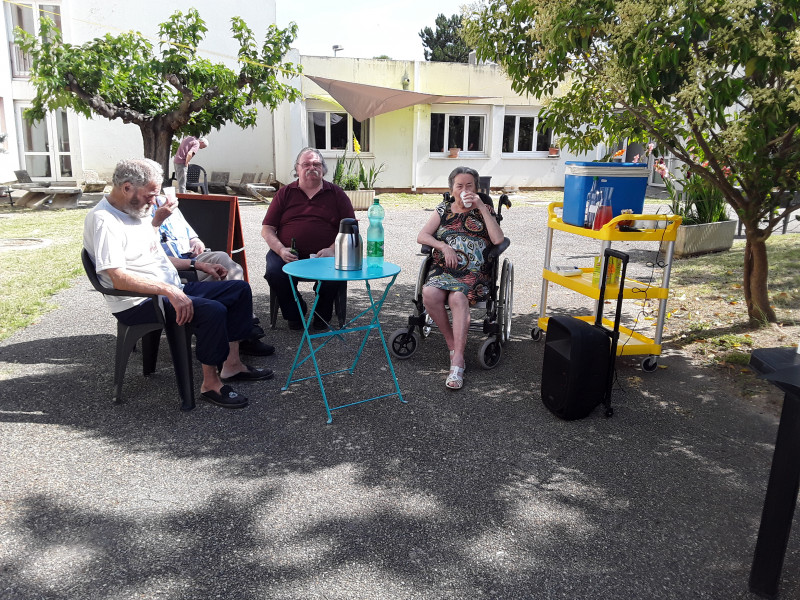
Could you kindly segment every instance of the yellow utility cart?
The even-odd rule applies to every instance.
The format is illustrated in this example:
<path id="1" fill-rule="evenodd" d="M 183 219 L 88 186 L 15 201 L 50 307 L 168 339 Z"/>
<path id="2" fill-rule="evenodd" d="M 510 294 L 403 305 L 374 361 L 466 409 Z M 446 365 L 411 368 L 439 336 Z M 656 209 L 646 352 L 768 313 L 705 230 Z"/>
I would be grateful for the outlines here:
<path id="1" fill-rule="evenodd" d="M 658 299 L 658 313 L 654 337 L 650 338 L 636 331 L 620 326 L 620 336 L 616 355 L 645 355 L 640 365 L 645 372 L 653 372 L 657 367 L 657 356 L 661 354 L 661 343 L 669 289 L 669 280 L 677 229 L 682 220 L 680 216 L 665 215 L 625 214 L 614 218 L 597 231 L 564 223 L 557 209 L 563 209 L 563 203 L 555 202 L 548 205 L 547 235 L 538 321 L 530 333 L 533 339 L 538 342 L 547 328 L 548 287 L 552 283 L 569 289 L 597 301 L 600 294 L 599 283 L 593 283 L 594 267 L 581 267 L 579 274 L 569 276 L 558 272 L 551 264 L 554 231 L 559 230 L 567 233 L 601 241 L 600 256 L 615 242 L 666 242 L 665 261 L 660 286 L 625 278 L 623 298 L 641 300 Z M 593 324 L 597 315 L 602 313 L 602 307 L 596 304 L 594 314 L 575 317 Z M 616 297 L 619 293 L 619 284 L 607 284 L 606 298 Z M 621 231 L 617 226 L 628 221 L 636 222 L 637 227 Z M 603 324 L 610 329 L 614 324 L 603 317 Z"/>

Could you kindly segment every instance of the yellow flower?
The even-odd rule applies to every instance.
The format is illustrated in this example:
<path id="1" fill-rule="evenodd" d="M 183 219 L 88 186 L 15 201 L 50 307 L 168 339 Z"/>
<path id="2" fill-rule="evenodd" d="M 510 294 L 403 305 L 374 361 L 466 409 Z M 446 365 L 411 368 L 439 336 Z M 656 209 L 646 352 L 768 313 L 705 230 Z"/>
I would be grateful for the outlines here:
<path id="1" fill-rule="evenodd" d="M 356 154 L 360 154 L 361 150 L 360 144 L 359 143 L 355 135 L 353 137 L 353 147 Z"/>

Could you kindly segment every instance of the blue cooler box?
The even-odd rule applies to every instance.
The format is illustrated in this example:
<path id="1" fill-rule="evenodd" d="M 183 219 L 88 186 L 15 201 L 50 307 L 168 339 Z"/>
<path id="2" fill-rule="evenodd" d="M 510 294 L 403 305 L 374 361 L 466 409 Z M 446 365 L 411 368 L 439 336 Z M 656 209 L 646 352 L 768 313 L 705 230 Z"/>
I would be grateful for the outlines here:
<path id="1" fill-rule="evenodd" d="M 566 161 L 562 220 L 566 223 L 578 226 L 584 226 L 587 193 L 591 190 L 594 177 L 598 178 L 598 187 L 614 187 L 612 198 L 613 217 L 620 216 L 622 209 L 632 209 L 634 214 L 642 214 L 649 171 L 647 163 L 582 162 L 576 161 Z"/>

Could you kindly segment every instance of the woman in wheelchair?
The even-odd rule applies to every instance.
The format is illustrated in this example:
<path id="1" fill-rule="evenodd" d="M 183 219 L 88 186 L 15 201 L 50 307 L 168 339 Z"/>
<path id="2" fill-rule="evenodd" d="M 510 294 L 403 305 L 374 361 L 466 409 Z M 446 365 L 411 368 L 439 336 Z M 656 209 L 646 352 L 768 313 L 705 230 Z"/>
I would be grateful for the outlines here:
<path id="1" fill-rule="evenodd" d="M 430 246 L 433 250 L 433 263 L 422 293 L 425 308 L 447 341 L 450 357 L 450 370 L 444 385 L 451 389 L 460 389 L 463 385 L 465 358 L 464 354 L 470 323 L 470 307 L 488 295 L 494 282 L 484 259 L 484 253 L 492 246 L 504 242 L 504 234 L 494 215 L 494 209 L 478 197 L 479 172 L 467 167 L 456 167 L 449 176 L 450 199 L 440 203 L 417 237 L 418 243 Z M 452 325 L 449 320 L 446 305 L 452 314 Z"/>

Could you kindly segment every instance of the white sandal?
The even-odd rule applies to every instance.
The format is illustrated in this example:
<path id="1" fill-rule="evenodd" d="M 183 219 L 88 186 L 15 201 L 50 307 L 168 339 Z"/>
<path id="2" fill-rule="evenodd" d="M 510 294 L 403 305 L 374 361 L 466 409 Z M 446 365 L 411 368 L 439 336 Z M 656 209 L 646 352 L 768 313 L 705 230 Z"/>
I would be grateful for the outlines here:
<path id="1" fill-rule="evenodd" d="M 452 365 L 452 361 L 454 354 L 454 350 L 450 350 L 449 353 L 450 359 Z M 466 370 L 466 364 L 463 368 L 463 372 L 467 371 Z"/>
<path id="2" fill-rule="evenodd" d="M 457 390 L 462 388 L 463 384 L 463 378 L 464 368 L 456 365 L 451 365 L 449 373 L 445 383 L 446 387 L 453 390 Z"/>

